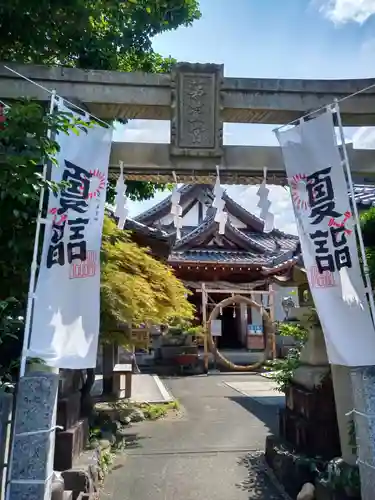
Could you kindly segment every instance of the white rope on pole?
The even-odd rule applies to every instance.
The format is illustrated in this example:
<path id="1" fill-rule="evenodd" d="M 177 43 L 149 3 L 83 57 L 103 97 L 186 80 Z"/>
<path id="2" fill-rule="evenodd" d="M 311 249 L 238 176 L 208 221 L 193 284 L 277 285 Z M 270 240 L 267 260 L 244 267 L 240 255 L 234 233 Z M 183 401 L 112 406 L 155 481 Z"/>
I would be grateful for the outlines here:
<path id="1" fill-rule="evenodd" d="M 276 127 L 272 132 L 276 133 L 282 129 L 290 126 L 298 124 L 300 121 L 313 116 L 313 115 L 318 113 L 322 111 L 331 106 L 331 103 L 328 103 L 298 118 L 280 126 Z M 375 83 L 370 85 L 340 99 L 334 99 L 334 102 L 340 103 L 348 99 L 372 89 L 375 88 Z"/>
<path id="2" fill-rule="evenodd" d="M 20 378 L 24 376 L 26 367 L 27 355 L 30 337 L 31 323 L 32 311 L 34 296 L 36 280 L 37 261 L 38 255 L 40 234 L 41 224 L 45 224 L 49 222 L 42 217 L 43 203 L 44 202 L 45 188 L 43 183 L 40 190 L 40 194 L 36 227 L 34 244 L 32 261 L 30 273 L 30 277 L 28 295 L 26 313 L 21 361 L 20 368 Z M 56 92 L 52 90 L 49 110 L 49 114 L 53 115 L 56 99 Z M 48 164 L 45 160 L 42 176 L 44 182 L 46 180 Z M 50 128 L 47 132 L 47 138 L 51 140 L 52 133 Z"/>
<path id="3" fill-rule="evenodd" d="M 375 305 L 368 265 L 363 239 L 362 229 L 361 229 L 358 209 L 355 200 L 355 195 L 349 160 L 346 145 L 339 104 L 339 100 L 335 99 L 334 110 L 337 116 L 337 123 L 339 130 L 344 160 L 343 162 L 346 171 L 349 187 L 354 215 L 356 229 L 358 237 L 361 255 L 363 263 L 364 276 L 365 276 L 366 291 L 368 295 L 370 308 L 373 322 L 375 322 Z"/>

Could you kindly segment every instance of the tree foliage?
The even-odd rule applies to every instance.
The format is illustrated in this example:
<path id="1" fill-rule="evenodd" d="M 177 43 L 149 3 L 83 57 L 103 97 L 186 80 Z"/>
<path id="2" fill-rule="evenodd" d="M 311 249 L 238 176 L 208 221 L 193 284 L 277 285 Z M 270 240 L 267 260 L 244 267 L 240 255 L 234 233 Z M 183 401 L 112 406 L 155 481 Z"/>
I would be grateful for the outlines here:
<path id="1" fill-rule="evenodd" d="M 58 132 L 65 133 L 73 129 L 79 134 L 79 129 L 84 123 L 79 119 L 72 119 L 71 114 L 59 113 L 52 116 L 45 113 L 43 107 L 34 102 L 26 103 L 15 103 L 7 110 L 5 127 L 0 131 L 0 210 L 2 223 L 0 227 L 0 247 L 1 297 L 20 297 L 20 289 L 25 294 L 27 290 L 35 231 L 35 222 L 37 215 L 40 189 L 42 185 L 53 190 L 59 187 L 48 181 L 43 181 L 42 170 L 43 159 L 52 163 L 59 148 L 57 142 L 47 137 L 47 131 L 51 130 L 53 135 Z"/>
<path id="2" fill-rule="evenodd" d="M 167 323 L 176 317 L 188 320 L 193 319 L 194 308 L 187 299 L 188 291 L 176 277 L 168 266 L 152 257 L 147 249 L 140 247 L 132 241 L 129 232 L 119 230 L 111 219 L 106 217 L 104 222 L 101 258 L 102 265 L 101 280 L 101 295 L 102 299 L 101 320 L 101 329 L 105 339 L 113 339 L 113 332 L 118 330 L 120 325 L 127 323 L 137 326 L 143 323 L 149 323 L 158 324 Z"/>
<path id="3" fill-rule="evenodd" d="M 367 262 L 369 268 L 370 278 L 374 288 L 375 280 L 375 207 L 368 209 L 360 215 L 360 220 L 367 261 Z"/>
<path id="4" fill-rule="evenodd" d="M 53 190 L 59 189 L 54 183 L 42 180 L 42 160 L 53 162 L 59 147 L 55 141 L 47 136 L 47 131 L 66 133 L 73 129 L 78 134 L 84 123 L 79 119 L 72 119 L 71 114 L 60 113 L 49 116 L 38 103 L 14 103 L 7 111 L 5 124 L 0 128 L 0 211 L 1 215 L 0 234 L 0 274 L 1 278 L 0 297 L 0 373 L 9 369 L 9 360 L 14 360 L 19 353 L 23 333 L 26 304 L 35 235 L 35 224 L 38 213 L 39 192 L 42 187 Z"/>
<path id="5" fill-rule="evenodd" d="M 176 61 L 170 57 L 165 58 L 152 50 L 152 36 L 183 26 L 187 26 L 200 17 L 198 0 L 125 0 L 121 2 L 114 0 L 25 0 L 0 0 L 0 61 L 54 65 L 91 69 L 116 70 L 121 71 L 168 72 Z M 164 190 L 167 186 L 144 182 L 128 181 L 128 194 L 131 199 L 140 200 L 153 198 L 156 191 Z M 28 25 L 32 29 L 24 29 Z"/>
<path id="6" fill-rule="evenodd" d="M 163 32 L 183 26 L 187 26 L 200 17 L 197 0 L 125 0 L 121 2 L 114 0 L 56 0 L 52 2 L 47 0 L 15 0 L 11 2 L 2 0 L 0 4 L 0 60 L 78 67 L 88 69 L 97 69 L 131 71 L 137 70 L 150 71 L 166 70 L 169 62 L 153 52 L 151 42 L 152 37 Z M 27 30 L 25 26 L 33 27 Z"/>
<path id="7" fill-rule="evenodd" d="M 79 133 L 85 122 L 73 119 L 71 114 L 61 113 L 46 115 L 40 104 L 32 103 L 14 103 L 7 111 L 5 128 L 0 131 L 0 210 L 2 223 L 0 227 L 0 373 L 9 371 L 9 360 L 15 360 L 19 354 L 23 333 L 26 304 L 33 250 L 40 189 L 43 186 L 52 191 L 58 190 L 59 186 L 42 178 L 41 158 L 52 163 L 59 148 L 58 143 L 46 135 L 49 128 L 54 133 L 67 133 L 72 130 Z M 149 253 L 132 242 L 129 234 L 119 230 L 110 219 L 105 219 L 102 252 L 102 286 L 101 290 L 102 306 L 102 331 L 108 336 L 120 324 L 131 322 L 137 324 L 145 322 L 163 323 L 174 316 L 189 319 L 193 316 L 193 308 L 186 299 L 187 291 L 167 266 L 155 260 Z"/>
<path id="8" fill-rule="evenodd" d="M 298 323 L 290 322 L 282 322 L 278 324 L 278 334 L 282 336 L 290 336 L 294 338 L 297 342 L 302 343 L 306 342 L 308 337 L 307 329 Z"/>
<path id="9" fill-rule="evenodd" d="M 188 25 L 200 17 L 197 0 L 126 0 L 119 2 L 112 0 L 81 0 L 53 1 L 15 0 L 11 2 L 0 0 L 0 61 L 66 66 L 79 68 L 130 71 L 167 72 L 175 61 L 170 57 L 164 58 L 152 50 L 151 40 L 155 35 L 182 25 Z M 0 359 L 0 372 L 6 369 L 6 361 L 13 359 L 19 351 L 22 334 L 35 230 L 39 192 L 42 184 L 42 159 L 53 160 L 59 146 L 47 137 L 47 130 L 66 132 L 72 127 L 68 117 L 61 115 L 47 116 L 44 109 L 36 103 L 20 104 L 14 103 L 8 112 L 8 118 L 4 130 L 0 120 L 0 210 L 2 223 L 0 227 L 0 272 L 1 280 L 0 303 L 0 341 L 6 337 L 8 341 L 1 344 Z M 151 198 L 157 189 L 162 189 L 166 186 L 156 186 L 150 183 L 133 182 L 128 185 L 128 196 L 137 200 Z M 120 319 L 126 316 L 120 307 L 116 310 Z M 47 183 L 47 189 L 58 189 L 50 183 Z"/>

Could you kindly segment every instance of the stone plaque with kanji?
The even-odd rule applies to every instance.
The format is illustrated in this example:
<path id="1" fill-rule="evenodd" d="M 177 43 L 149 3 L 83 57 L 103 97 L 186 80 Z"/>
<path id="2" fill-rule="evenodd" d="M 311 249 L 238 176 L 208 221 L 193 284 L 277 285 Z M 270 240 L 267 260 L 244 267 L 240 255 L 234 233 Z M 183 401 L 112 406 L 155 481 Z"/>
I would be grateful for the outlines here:
<path id="1" fill-rule="evenodd" d="M 221 118 L 220 88 L 223 76 L 223 65 L 178 63 L 171 73 L 172 83 L 172 106 L 171 129 L 171 154 L 177 156 L 222 157 L 222 132 L 223 124 Z"/>

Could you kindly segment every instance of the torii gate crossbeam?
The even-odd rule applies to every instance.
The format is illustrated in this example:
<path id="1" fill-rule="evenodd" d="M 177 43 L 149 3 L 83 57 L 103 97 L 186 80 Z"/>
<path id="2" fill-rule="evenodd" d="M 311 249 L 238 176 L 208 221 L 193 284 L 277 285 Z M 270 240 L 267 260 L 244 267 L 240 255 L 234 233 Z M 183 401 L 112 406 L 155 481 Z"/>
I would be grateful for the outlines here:
<path id="1" fill-rule="evenodd" d="M 112 170 L 118 167 L 120 160 L 124 162 L 127 177 L 133 179 L 165 182 L 172 179 L 173 170 L 182 183 L 211 182 L 216 172 L 216 165 L 220 165 L 222 182 L 226 183 L 247 184 L 259 183 L 263 176 L 263 166 L 268 168 L 268 183 L 285 184 L 285 172 L 279 148 L 255 146 L 223 146 L 223 122 L 246 123 L 270 123 L 281 124 L 298 118 L 310 111 L 331 103 L 336 98 L 345 97 L 375 83 L 375 80 L 284 80 L 223 78 L 224 65 L 178 63 L 170 74 L 152 74 L 99 71 L 88 71 L 71 68 L 52 68 L 30 65 L 11 65 L 16 71 L 39 84 L 84 107 L 90 112 L 103 119 L 127 118 L 166 119 L 171 121 L 170 144 L 114 143 L 110 160 Z M 343 101 L 341 108 L 344 125 L 375 125 L 375 87 Z M 0 99 L 11 99 L 25 97 L 47 100 L 49 96 L 43 89 L 23 79 L 0 65 Z M 362 184 L 375 182 L 375 151 L 349 149 L 353 180 Z"/>

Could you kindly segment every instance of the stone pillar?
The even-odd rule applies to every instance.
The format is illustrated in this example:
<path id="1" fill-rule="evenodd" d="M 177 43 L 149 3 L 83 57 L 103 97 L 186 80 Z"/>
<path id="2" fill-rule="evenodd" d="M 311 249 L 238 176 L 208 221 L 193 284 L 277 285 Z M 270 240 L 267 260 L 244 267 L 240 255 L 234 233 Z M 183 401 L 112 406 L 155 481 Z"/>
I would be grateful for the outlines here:
<path id="1" fill-rule="evenodd" d="M 301 352 L 300 359 L 301 364 L 294 372 L 292 382 L 286 389 L 286 407 L 282 414 L 282 434 L 289 443 L 296 447 L 297 451 L 312 456 L 320 456 L 328 460 L 340 456 L 340 437 L 338 428 L 336 410 L 334 400 L 334 388 L 330 374 L 330 370 L 323 333 L 317 317 L 309 307 L 300 307 L 302 308 L 291 309 L 290 316 L 296 318 L 308 331 L 308 339 Z"/>
<path id="2" fill-rule="evenodd" d="M 51 497 L 55 436 L 56 408 L 59 378 L 58 373 L 36 372 L 28 374 L 20 379 L 18 386 L 17 399 L 9 474 L 9 481 L 6 500 L 50 500 Z"/>
<path id="3" fill-rule="evenodd" d="M 360 471 L 361 487 L 361 496 L 362 500 L 373 500 L 375 487 L 375 366 L 355 368 L 351 370 L 351 376 L 353 387 L 354 411 L 356 433 L 356 437 L 358 452 L 358 462 Z"/>
<path id="4" fill-rule="evenodd" d="M 349 414 L 354 408 L 353 392 L 350 368 L 339 365 L 331 365 L 331 372 L 334 389 L 334 393 L 336 409 L 342 456 L 345 462 L 351 465 L 355 465 L 357 457 L 350 442 L 349 429 L 349 425 L 354 416 Z"/>
<path id="5" fill-rule="evenodd" d="M 0 498 L 2 498 L 3 486 L 5 484 L 6 470 L 4 466 L 7 461 L 7 454 L 9 434 L 9 428 L 8 423 L 10 420 L 12 407 L 13 395 L 5 393 L 0 393 Z"/>
<path id="6" fill-rule="evenodd" d="M 352 417 L 347 415 L 353 408 L 353 390 L 349 367 L 334 365 L 330 365 L 335 403 L 338 430 L 339 432 L 341 452 L 343 458 L 349 465 L 355 465 L 357 458 L 350 443 L 349 428 L 349 424 Z M 300 360 L 304 364 L 296 370 L 294 380 L 303 385 L 310 388 L 318 384 L 322 373 L 324 373 L 324 366 L 328 367 L 328 360 L 324 337 L 320 324 L 309 325 L 309 338 L 301 354 Z M 300 312 L 295 314 L 302 324 L 308 320 L 310 308 L 306 307 L 301 307 L 295 310 Z"/>
<path id="7" fill-rule="evenodd" d="M 300 359 L 301 365 L 294 373 L 293 381 L 309 389 L 312 389 L 320 385 L 321 381 L 329 371 L 329 365 L 323 332 L 319 324 L 313 324 L 311 317 L 312 312 L 310 307 L 301 307 L 290 310 L 290 316 L 297 319 L 308 331 L 308 339 L 301 352 Z"/>
<path id="8" fill-rule="evenodd" d="M 103 357 L 102 361 L 103 373 L 103 394 L 110 395 L 112 394 L 113 382 L 113 369 L 115 365 L 118 361 L 118 347 L 113 344 L 103 344 Z"/>

